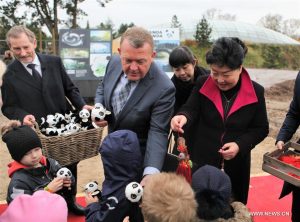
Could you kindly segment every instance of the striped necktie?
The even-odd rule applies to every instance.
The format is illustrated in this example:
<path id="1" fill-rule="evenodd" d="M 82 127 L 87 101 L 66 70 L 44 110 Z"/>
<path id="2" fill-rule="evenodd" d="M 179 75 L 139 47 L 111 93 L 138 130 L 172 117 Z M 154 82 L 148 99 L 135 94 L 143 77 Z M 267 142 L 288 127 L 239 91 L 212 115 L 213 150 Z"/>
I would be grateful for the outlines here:
<path id="1" fill-rule="evenodd" d="M 127 101 L 128 97 L 130 93 L 132 81 L 127 80 L 127 83 L 116 92 L 116 96 L 113 99 L 112 104 L 115 116 L 116 117 L 118 116 L 120 112 L 123 108 Z"/>

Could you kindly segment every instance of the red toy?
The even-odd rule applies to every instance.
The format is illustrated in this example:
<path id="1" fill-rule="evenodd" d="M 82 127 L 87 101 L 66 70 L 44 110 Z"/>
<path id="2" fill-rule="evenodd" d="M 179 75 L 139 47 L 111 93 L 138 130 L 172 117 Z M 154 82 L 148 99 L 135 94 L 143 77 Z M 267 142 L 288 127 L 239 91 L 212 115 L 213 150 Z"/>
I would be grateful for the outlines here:
<path id="1" fill-rule="evenodd" d="M 192 165 L 192 161 L 190 159 L 187 148 L 185 144 L 185 140 L 183 137 L 179 137 L 177 141 L 178 143 L 178 145 L 177 150 L 180 152 L 178 157 L 179 161 L 178 168 L 177 166 L 176 173 L 179 175 L 183 175 L 187 181 L 187 182 L 191 183 L 192 179 L 191 172 Z"/>

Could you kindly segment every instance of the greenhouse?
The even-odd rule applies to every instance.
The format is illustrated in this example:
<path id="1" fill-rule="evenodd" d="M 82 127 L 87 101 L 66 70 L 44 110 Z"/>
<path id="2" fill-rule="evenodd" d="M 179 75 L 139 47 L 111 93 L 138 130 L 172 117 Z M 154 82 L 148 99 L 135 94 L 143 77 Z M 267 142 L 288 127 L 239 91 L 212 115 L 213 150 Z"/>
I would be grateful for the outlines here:
<path id="1" fill-rule="evenodd" d="M 220 37 L 237 37 L 244 41 L 256 43 L 280 44 L 300 45 L 300 42 L 297 41 L 281 33 L 262 27 L 251 24 L 240 22 L 234 21 L 214 20 L 210 20 L 209 23 L 212 28 L 211 38 L 212 42 Z M 194 36 L 197 22 L 189 24 L 195 24 L 194 26 L 184 27 L 183 31 L 181 35 L 181 40 L 194 39 Z"/>

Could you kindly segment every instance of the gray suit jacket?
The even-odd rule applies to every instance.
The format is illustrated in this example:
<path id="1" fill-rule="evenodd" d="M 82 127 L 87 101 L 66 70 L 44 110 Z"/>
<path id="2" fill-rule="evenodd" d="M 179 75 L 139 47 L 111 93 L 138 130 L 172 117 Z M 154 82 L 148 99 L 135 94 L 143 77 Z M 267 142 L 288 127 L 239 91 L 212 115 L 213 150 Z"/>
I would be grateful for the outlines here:
<path id="1" fill-rule="evenodd" d="M 154 167 L 161 170 L 167 149 L 169 126 L 170 120 L 172 116 L 175 99 L 175 88 L 173 84 L 166 74 L 153 62 L 148 72 L 144 78 L 140 80 L 137 86 L 120 113 L 117 119 L 114 118 L 114 114 L 110 115 L 108 120 L 109 124 L 109 132 L 115 131 L 121 129 L 126 129 L 134 131 L 138 136 L 144 158 L 144 167 Z M 113 56 L 106 69 L 106 73 L 103 80 L 99 85 L 96 92 L 95 103 L 101 103 L 109 110 L 113 112 L 111 104 L 111 100 L 113 92 L 123 71 L 122 70 L 121 61 L 119 56 Z"/>

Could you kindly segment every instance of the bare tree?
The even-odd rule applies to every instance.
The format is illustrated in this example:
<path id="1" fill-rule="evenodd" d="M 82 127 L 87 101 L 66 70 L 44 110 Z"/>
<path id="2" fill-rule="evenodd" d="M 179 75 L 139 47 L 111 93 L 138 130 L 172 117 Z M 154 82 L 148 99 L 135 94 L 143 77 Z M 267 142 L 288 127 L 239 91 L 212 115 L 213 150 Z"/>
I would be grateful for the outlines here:
<path id="1" fill-rule="evenodd" d="M 299 37 L 300 33 L 300 19 L 288 19 L 283 21 L 282 32 L 283 33 L 291 37 L 295 38 Z"/>
<path id="2" fill-rule="evenodd" d="M 181 37 L 182 31 L 182 25 L 179 21 L 177 15 L 173 15 L 171 22 L 171 28 L 179 28 L 179 33 Z"/>
<path id="3" fill-rule="evenodd" d="M 67 22 L 59 19 L 58 14 L 58 9 L 65 11 L 70 18 L 66 21 L 71 23 L 70 27 L 75 28 L 77 27 L 77 19 L 79 15 L 86 15 L 86 13 L 79 8 L 78 4 L 86 0 L 34 0 L 1 0 L 0 11 L 0 19 L 6 21 L 8 17 L 12 21 L 12 25 L 19 24 L 33 24 L 37 27 L 46 26 L 48 30 L 52 35 L 53 43 L 53 53 L 56 54 L 57 50 L 57 45 L 55 44 L 58 39 L 58 25 L 63 22 Z M 26 12 L 21 15 L 18 15 L 17 11 L 22 8 Z M 104 0 L 100 6 L 104 7 L 110 0 Z"/>
<path id="4" fill-rule="evenodd" d="M 236 19 L 236 15 L 233 15 L 229 13 L 222 13 L 222 10 L 216 9 L 217 8 L 213 8 L 206 10 L 203 14 L 205 18 L 211 20 L 217 19 L 220 20 L 235 21 Z"/>
<path id="5" fill-rule="evenodd" d="M 179 21 L 177 15 L 173 15 L 171 22 L 171 28 L 181 28 L 182 25 Z"/>
<path id="6" fill-rule="evenodd" d="M 283 20 L 282 16 L 278 14 L 267 14 L 267 15 L 261 18 L 258 22 L 258 24 L 263 26 L 264 27 L 278 32 L 282 32 L 282 28 L 281 30 Z"/>

